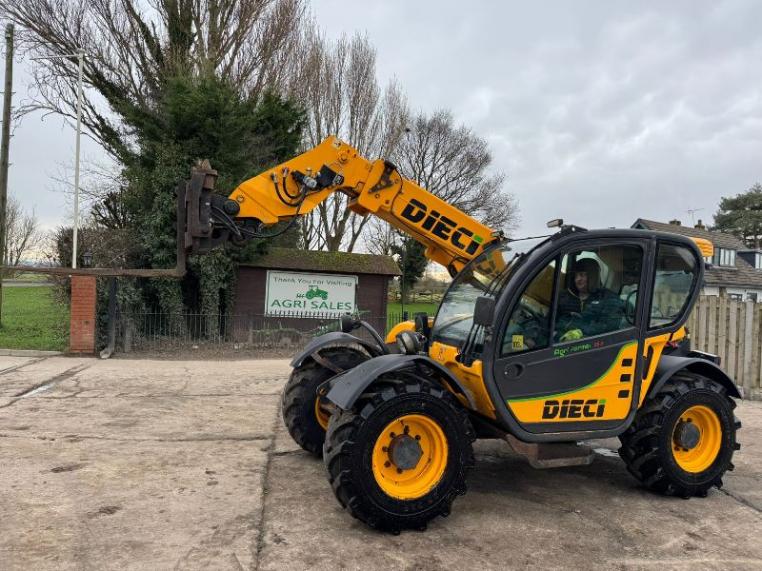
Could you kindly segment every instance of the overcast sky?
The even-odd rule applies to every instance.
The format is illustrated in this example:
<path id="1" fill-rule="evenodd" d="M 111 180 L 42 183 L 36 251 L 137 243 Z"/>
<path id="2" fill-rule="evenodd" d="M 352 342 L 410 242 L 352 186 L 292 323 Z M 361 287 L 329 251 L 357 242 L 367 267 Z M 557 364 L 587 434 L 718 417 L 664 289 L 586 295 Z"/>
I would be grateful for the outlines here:
<path id="1" fill-rule="evenodd" d="M 507 173 L 507 188 L 517 197 L 522 221 L 517 234 L 529 235 L 544 231 L 545 220 L 558 217 L 586 227 L 630 226 L 637 217 L 690 221 L 689 209 L 702 209 L 694 216 L 710 221 L 720 197 L 740 193 L 762 178 L 762 7 L 762 2 L 736 0 L 727 2 L 487 2 L 386 0 L 380 1 L 312 0 L 314 15 L 330 37 L 364 31 L 378 50 L 378 70 L 383 82 L 395 76 L 414 109 L 450 108 L 457 118 L 490 141 L 495 167 Z M 49 225 L 60 223 L 65 213 L 64 199 L 50 180 L 65 165 L 72 165 L 74 132 L 58 118 L 27 117 L 16 127 L 11 154 L 11 189 Z M 27 78 L 22 63 L 14 86 L 20 97 L 25 95 Z M 101 155 L 90 141 L 85 146 L 85 155 L 95 159 Z"/>
<path id="2" fill-rule="evenodd" d="M 691 220 L 687 210 L 703 208 L 695 218 L 711 219 L 720 197 L 741 192 L 762 178 L 762 2 L 612 2 L 394 1 L 374 2 L 314 0 L 316 19 L 334 38 L 343 32 L 364 31 L 378 50 L 378 68 L 382 78 L 396 77 L 407 93 L 412 107 L 430 111 L 440 107 L 453 109 L 457 118 L 490 141 L 496 167 L 507 173 L 507 187 L 518 198 L 522 220 L 518 234 L 540 233 L 548 219 L 559 217 L 586 227 L 629 226 L 638 217 Z"/>

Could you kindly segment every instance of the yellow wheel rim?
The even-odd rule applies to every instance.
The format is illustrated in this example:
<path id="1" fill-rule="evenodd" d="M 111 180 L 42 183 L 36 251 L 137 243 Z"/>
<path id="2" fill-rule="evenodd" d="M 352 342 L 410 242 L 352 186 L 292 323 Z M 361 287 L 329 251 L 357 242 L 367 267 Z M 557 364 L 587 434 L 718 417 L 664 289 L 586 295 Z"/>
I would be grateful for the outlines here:
<path id="1" fill-rule="evenodd" d="M 672 444 L 674 457 L 679 467 L 687 472 L 694 473 L 701 473 L 710 467 L 716 459 L 720 451 L 722 442 L 722 429 L 720 421 L 716 413 L 709 407 L 702 405 L 696 405 L 685 410 L 680 417 L 673 430 Z M 692 446 L 685 446 L 680 437 L 680 431 L 687 428 L 692 431 L 695 436 L 696 428 L 698 432 L 698 442 Z"/>
<path id="2" fill-rule="evenodd" d="M 379 435 L 374 446 L 372 457 L 372 469 L 377 484 L 388 495 L 396 499 L 407 500 L 417 499 L 425 495 L 439 483 L 443 476 L 447 465 L 448 451 L 447 439 L 440 425 L 430 417 L 417 414 L 403 415 L 387 425 Z"/>
<path id="3" fill-rule="evenodd" d="M 324 407 L 323 400 L 319 397 L 315 397 L 315 416 L 318 423 L 323 429 L 323 430 L 327 430 L 330 417 L 330 412 Z"/>

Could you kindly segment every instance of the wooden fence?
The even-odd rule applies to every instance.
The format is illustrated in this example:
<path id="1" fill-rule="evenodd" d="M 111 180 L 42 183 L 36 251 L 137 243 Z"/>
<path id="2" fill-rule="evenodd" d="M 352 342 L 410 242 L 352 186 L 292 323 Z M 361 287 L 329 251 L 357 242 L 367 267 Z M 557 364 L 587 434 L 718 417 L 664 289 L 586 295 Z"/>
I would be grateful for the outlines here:
<path id="1" fill-rule="evenodd" d="M 749 301 L 735 301 L 727 297 L 701 296 L 687 323 L 693 349 L 719 355 L 721 359 L 721 367 L 738 385 L 744 388 L 746 398 L 761 399 L 762 395 L 761 385 L 762 377 L 762 338 L 760 330 L 762 326 L 762 304 Z"/>

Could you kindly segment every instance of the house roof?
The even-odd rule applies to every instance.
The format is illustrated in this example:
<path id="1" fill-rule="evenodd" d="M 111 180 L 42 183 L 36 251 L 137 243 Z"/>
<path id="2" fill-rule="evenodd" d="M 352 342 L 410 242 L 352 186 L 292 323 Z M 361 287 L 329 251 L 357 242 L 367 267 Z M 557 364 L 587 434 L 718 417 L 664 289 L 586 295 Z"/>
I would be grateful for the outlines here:
<path id="1" fill-rule="evenodd" d="M 634 228 L 641 228 L 678 234 L 683 236 L 701 238 L 711 241 L 714 247 L 724 248 L 743 251 L 748 249 L 742 241 L 736 237 L 730 234 L 691 227 L 648 220 L 639 218 L 632 226 Z"/>
<path id="2" fill-rule="evenodd" d="M 757 289 L 762 289 L 762 270 L 756 270 L 743 259 L 736 257 L 736 263 L 735 267 L 710 266 L 705 273 L 705 282 L 707 286 L 728 287 L 751 287 Z"/>
<path id="3" fill-rule="evenodd" d="M 735 260 L 735 266 L 727 267 L 714 265 L 707 268 L 705 272 L 705 282 L 706 286 L 725 287 L 745 287 L 762 289 L 762 270 L 758 270 L 737 254 Z M 726 233 L 642 219 L 638 219 L 632 227 L 673 233 L 689 237 L 703 238 L 711 241 L 715 248 L 722 248 L 744 252 L 750 251 L 742 241 L 736 237 Z"/>
<path id="4" fill-rule="evenodd" d="M 330 252 L 283 248 L 271 248 L 267 253 L 253 262 L 240 264 L 240 266 L 301 271 L 317 271 L 333 273 L 366 274 L 397 276 L 401 275 L 400 269 L 394 259 L 389 256 L 340 252 Z"/>

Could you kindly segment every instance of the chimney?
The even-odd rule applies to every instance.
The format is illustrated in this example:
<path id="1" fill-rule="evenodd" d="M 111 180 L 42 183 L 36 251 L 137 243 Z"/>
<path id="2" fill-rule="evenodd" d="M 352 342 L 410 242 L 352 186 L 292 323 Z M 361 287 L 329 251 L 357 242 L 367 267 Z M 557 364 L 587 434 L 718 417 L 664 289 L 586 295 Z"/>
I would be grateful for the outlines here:
<path id="1" fill-rule="evenodd" d="M 706 226 L 703 224 L 701 219 L 699 219 L 697 223 L 696 225 L 695 223 L 695 228 L 701 230 L 706 230 Z"/>
<path id="2" fill-rule="evenodd" d="M 681 226 L 681 224 L 680 220 L 674 219 L 672 220 L 670 220 L 669 223 L 670 225 Z"/>

